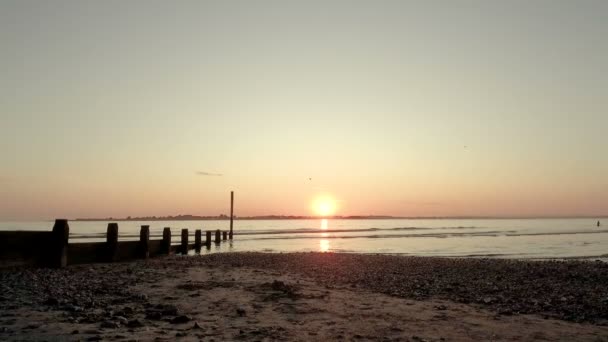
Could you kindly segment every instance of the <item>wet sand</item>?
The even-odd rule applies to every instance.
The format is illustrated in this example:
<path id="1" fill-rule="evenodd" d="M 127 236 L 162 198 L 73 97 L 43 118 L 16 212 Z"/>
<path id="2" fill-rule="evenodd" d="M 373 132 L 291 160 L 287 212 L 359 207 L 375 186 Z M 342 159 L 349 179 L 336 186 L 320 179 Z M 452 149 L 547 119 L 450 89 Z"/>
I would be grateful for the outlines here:
<path id="1" fill-rule="evenodd" d="M 268 341 L 273 340 L 306 341 L 344 340 L 415 341 L 519 340 L 608 341 L 608 264 L 592 262 L 525 262 L 497 260 L 423 258 L 321 253 L 266 254 L 261 253 L 228 253 L 196 257 L 173 256 L 138 262 L 71 266 L 61 270 L 39 269 L 0 269 L 0 340 L 117 340 L 199 340 L 212 341 L 237 340 Z"/>

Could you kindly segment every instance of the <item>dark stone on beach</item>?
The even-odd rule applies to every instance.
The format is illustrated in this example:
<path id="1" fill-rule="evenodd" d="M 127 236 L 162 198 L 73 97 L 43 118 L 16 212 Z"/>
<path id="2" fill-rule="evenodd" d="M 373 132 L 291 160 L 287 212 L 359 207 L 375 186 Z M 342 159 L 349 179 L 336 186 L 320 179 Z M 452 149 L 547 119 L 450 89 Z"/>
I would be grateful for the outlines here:
<path id="1" fill-rule="evenodd" d="M 295 293 L 295 288 L 292 286 L 287 284 L 282 281 L 274 280 L 272 284 L 271 283 L 271 287 L 273 290 L 283 292 L 287 294 L 291 294 Z"/>
<path id="2" fill-rule="evenodd" d="M 144 325 L 140 320 L 136 319 L 129 321 L 126 325 L 131 328 L 134 328 L 143 327 Z"/>
<path id="3" fill-rule="evenodd" d="M 513 315 L 513 310 L 509 308 L 501 308 L 499 309 L 498 310 L 498 314 L 501 315 Z"/>
<path id="4" fill-rule="evenodd" d="M 59 301 L 58 299 L 53 297 L 48 297 L 43 303 L 44 305 L 55 306 L 59 305 Z"/>
<path id="5" fill-rule="evenodd" d="M 198 322 L 194 322 L 194 324 L 192 328 L 190 329 L 197 329 L 201 330 L 203 329 L 199 324 Z"/>
<path id="6" fill-rule="evenodd" d="M 120 324 L 125 325 L 128 323 L 128 322 L 127 318 L 126 318 L 122 316 L 114 316 L 114 319 L 118 321 Z"/>
<path id="7" fill-rule="evenodd" d="M 442 310 L 447 310 L 447 306 L 443 305 L 440 305 L 433 307 L 437 310 L 444 311 Z"/>
<path id="8" fill-rule="evenodd" d="M 108 321 L 103 321 L 100 326 L 101 328 L 112 329 L 116 329 L 120 327 L 120 324 L 116 322 Z"/>
<path id="9" fill-rule="evenodd" d="M 89 341 L 101 341 L 102 339 L 102 337 L 98 335 L 90 337 L 86 340 Z"/>
<path id="10" fill-rule="evenodd" d="M 173 324 L 183 324 L 191 321 L 193 319 L 189 316 L 185 315 L 181 315 L 173 318 L 170 322 Z"/>
<path id="11" fill-rule="evenodd" d="M 79 330 L 74 330 L 70 333 L 73 335 L 79 334 L 80 333 Z"/>
<path id="12" fill-rule="evenodd" d="M 236 312 L 238 316 L 242 317 L 246 315 L 246 310 L 244 308 L 240 307 L 236 309 Z"/>
<path id="13" fill-rule="evenodd" d="M 95 329 L 88 329 L 90 330 L 86 330 L 82 333 L 87 334 L 99 334 L 103 333 L 99 330 Z"/>
<path id="14" fill-rule="evenodd" d="M 161 314 L 164 316 L 174 316 L 179 315 L 179 310 L 176 306 L 172 305 L 167 305 L 161 304 L 156 306 L 158 307 L 156 308 L 160 309 Z"/>
<path id="15" fill-rule="evenodd" d="M 147 300 L 148 298 L 148 296 L 144 294 L 136 294 L 131 297 L 138 300 Z"/>
<path id="16" fill-rule="evenodd" d="M 184 337 L 188 335 L 186 332 L 178 332 L 174 335 L 177 337 Z"/>
<path id="17" fill-rule="evenodd" d="M 71 312 L 81 312 L 85 310 L 80 306 L 72 305 L 73 304 L 69 304 L 65 306 L 64 305 L 64 310 Z"/>
<path id="18" fill-rule="evenodd" d="M 146 314 L 146 319 L 155 320 L 161 320 L 162 318 L 162 313 L 158 311 L 147 311 Z"/>

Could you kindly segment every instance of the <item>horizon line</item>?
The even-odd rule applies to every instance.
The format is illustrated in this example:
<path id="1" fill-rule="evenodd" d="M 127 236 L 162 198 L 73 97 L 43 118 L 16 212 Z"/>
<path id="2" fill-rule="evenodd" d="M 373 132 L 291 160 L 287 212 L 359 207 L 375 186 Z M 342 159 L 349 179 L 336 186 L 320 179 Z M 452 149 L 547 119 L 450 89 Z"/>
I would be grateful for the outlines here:
<path id="1" fill-rule="evenodd" d="M 411 219 L 409 220 L 418 219 L 578 219 L 594 218 L 599 219 L 608 219 L 608 214 L 595 215 L 591 214 L 563 215 L 438 215 L 430 216 L 426 215 L 418 216 L 380 215 L 371 214 L 369 215 L 330 215 L 326 216 L 314 215 L 297 215 L 270 214 L 266 215 L 250 215 L 242 216 L 234 215 L 233 220 L 262 220 L 266 219 L 270 220 L 307 219 Z M 71 221 L 107 221 L 111 220 L 120 221 L 150 221 L 173 220 L 195 221 L 198 220 L 229 220 L 230 216 L 224 214 L 216 215 L 202 215 L 180 214 L 178 215 L 156 216 L 147 216 L 133 217 L 129 216 L 121 218 L 110 217 L 104 218 L 80 218 L 68 219 Z"/>

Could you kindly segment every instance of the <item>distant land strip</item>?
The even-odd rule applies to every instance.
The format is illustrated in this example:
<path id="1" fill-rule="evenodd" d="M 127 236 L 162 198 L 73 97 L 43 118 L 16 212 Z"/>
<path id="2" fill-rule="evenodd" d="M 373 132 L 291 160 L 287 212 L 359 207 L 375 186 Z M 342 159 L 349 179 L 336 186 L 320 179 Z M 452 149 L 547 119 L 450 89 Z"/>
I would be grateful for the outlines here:
<path id="1" fill-rule="evenodd" d="M 107 218 L 78 218 L 73 221 L 106 221 L 110 220 L 119 221 L 156 221 L 197 220 L 229 220 L 230 216 L 222 214 L 218 216 L 204 216 L 188 215 L 166 216 L 133 217 L 119 218 L 115 218 L 111 217 Z M 243 220 L 294 220 L 317 219 L 400 219 L 405 217 L 385 216 L 374 215 L 364 216 L 309 216 L 287 215 L 273 215 L 251 216 L 236 216 L 235 214 L 234 219 Z"/>
<path id="2" fill-rule="evenodd" d="M 586 215 L 564 216 L 401 216 L 379 215 L 358 215 L 342 216 L 338 215 L 330 216 L 311 216 L 289 215 L 272 215 L 250 216 L 234 216 L 234 219 L 241 220 L 300 220 L 323 219 L 343 219 L 350 220 L 361 219 L 407 219 L 411 220 L 420 219 L 567 219 L 608 219 L 608 215 Z M 172 216 L 155 216 L 116 218 L 112 217 L 104 218 L 77 218 L 73 221 L 183 221 L 216 220 L 230 220 L 230 216 L 223 214 L 216 216 L 180 215 Z"/>

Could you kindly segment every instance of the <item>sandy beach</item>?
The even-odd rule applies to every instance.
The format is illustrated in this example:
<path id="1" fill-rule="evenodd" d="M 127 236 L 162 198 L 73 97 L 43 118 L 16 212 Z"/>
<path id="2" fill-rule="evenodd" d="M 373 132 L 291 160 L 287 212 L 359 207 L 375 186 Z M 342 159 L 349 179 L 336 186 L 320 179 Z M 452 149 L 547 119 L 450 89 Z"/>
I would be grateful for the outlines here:
<path id="1" fill-rule="evenodd" d="M 477 259 L 453 259 L 322 253 L 265 254 L 261 253 L 227 253 L 192 257 L 171 256 L 136 262 L 71 266 L 65 269 L 0 269 L 0 340 L 92 341 L 99 340 L 124 341 L 196 340 L 213 341 L 236 340 L 266 341 L 277 340 L 297 341 L 356 340 L 401 341 L 444 341 L 491 340 L 608 341 L 608 264 L 599 262 L 558 261 L 544 262 Z"/>

